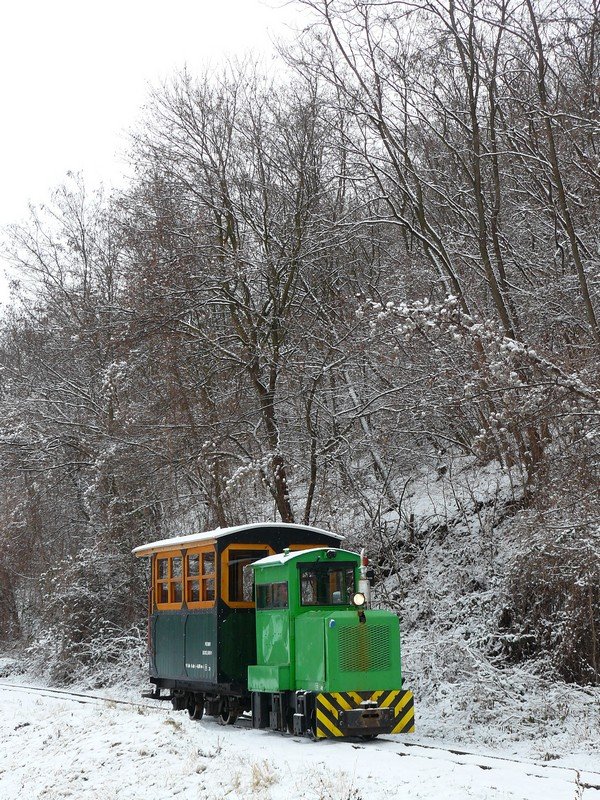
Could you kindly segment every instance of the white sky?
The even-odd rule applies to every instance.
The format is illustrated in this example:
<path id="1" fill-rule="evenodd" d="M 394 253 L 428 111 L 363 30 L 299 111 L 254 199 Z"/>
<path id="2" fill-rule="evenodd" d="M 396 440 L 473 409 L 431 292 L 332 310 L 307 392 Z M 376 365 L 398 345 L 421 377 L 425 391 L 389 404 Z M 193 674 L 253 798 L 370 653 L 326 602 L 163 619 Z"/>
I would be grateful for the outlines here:
<path id="1" fill-rule="evenodd" d="M 116 179 L 121 170 L 118 153 L 126 148 L 125 132 L 136 120 L 150 84 L 156 84 L 186 64 L 192 72 L 200 72 L 204 64 L 221 62 L 226 56 L 252 51 L 270 57 L 273 38 L 288 37 L 290 25 L 298 26 L 303 21 L 297 10 L 282 6 L 284 0 L 103 0 L 99 2 L 67 0 L 1 0 L 0 5 L 0 227 L 25 218 L 29 201 L 37 203 L 47 200 L 50 189 L 60 183 L 68 170 L 82 171 L 89 184 Z M 4 266 L 0 260 L 0 301 L 7 299 Z"/>

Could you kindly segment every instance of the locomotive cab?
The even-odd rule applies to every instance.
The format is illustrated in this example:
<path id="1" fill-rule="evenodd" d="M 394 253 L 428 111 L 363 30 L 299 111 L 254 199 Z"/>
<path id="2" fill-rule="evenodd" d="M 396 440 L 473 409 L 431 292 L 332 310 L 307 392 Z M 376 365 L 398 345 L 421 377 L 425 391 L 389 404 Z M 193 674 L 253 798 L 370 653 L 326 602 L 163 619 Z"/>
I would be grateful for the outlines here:
<path id="1" fill-rule="evenodd" d="M 413 695 L 402 689 L 399 624 L 395 613 L 369 608 L 365 592 L 361 556 L 345 550 L 320 548 L 296 553 L 287 551 L 254 562 L 256 606 L 256 663 L 248 668 L 248 688 L 252 693 L 253 726 L 311 734 L 317 738 L 353 736 L 373 737 L 381 733 L 411 732 L 414 727 Z"/>

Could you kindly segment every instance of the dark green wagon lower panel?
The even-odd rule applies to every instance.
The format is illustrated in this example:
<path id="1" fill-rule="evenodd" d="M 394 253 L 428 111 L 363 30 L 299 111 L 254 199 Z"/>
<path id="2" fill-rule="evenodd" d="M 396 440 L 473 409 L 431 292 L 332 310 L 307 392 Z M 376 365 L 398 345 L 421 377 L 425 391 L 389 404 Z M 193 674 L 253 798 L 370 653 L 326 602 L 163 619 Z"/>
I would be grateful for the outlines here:
<path id="1" fill-rule="evenodd" d="M 152 676 L 169 680 L 196 680 L 206 682 L 217 682 L 217 657 L 218 649 L 216 616 L 212 613 L 177 611 L 175 612 L 161 612 L 153 615 L 151 622 L 153 663 Z"/>

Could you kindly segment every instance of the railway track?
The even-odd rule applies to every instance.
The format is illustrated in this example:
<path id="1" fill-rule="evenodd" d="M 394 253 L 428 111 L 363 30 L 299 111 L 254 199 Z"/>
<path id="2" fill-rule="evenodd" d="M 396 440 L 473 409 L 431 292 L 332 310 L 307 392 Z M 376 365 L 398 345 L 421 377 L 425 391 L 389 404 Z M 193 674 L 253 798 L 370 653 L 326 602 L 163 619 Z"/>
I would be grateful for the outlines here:
<path id="1" fill-rule="evenodd" d="M 111 698 L 100 695 L 45 687 L 33 686 L 0 681 L 0 689 L 18 692 L 25 691 L 35 693 L 53 699 L 69 699 L 73 702 L 84 704 L 95 704 L 99 702 L 106 703 L 112 705 L 122 705 L 137 708 L 151 709 L 164 711 L 171 710 L 171 707 L 165 708 L 153 703 L 141 703 L 137 702 Z"/>
<path id="2" fill-rule="evenodd" d="M 380 735 L 377 740 L 370 743 L 347 743 L 355 749 L 373 749 L 402 757 L 411 756 L 438 761 L 442 759 L 458 766 L 478 768 L 485 771 L 516 766 L 520 767 L 528 777 L 543 779 L 552 774 L 581 789 L 598 792 L 600 797 L 600 773 L 586 769 L 582 770 L 544 762 L 531 761 L 500 755 L 488 754 L 484 755 L 464 749 L 442 747 L 426 743 L 402 741 Z M 12 683 L 0 681 L 0 689 L 16 692 L 31 692 L 50 699 L 68 700 L 82 704 L 106 704 L 132 707 L 171 713 L 171 706 L 163 702 L 144 703 L 112 698 L 90 693 Z M 236 727 L 251 727 L 251 718 L 243 715 L 236 721 Z"/>
<path id="3" fill-rule="evenodd" d="M 482 755 L 471 751 L 454 748 L 444 748 L 434 745 L 410 742 L 400 742 L 401 749 L 395 751 L 398 756 L 415 756 L 438 761 L 441 756 L 445 760 L 460 766 L 473 766 L 483 770 L 500 769 L 515 765 L 524 768 L 524 774 L 530 777 L 543 779 L 549 776 L 550 772 L 558 776 L 563 776 L 566 781 L 579 787 L 583 790 L 593 790 L 600 793 L 600 772 L 535 761 L 531 761 L 499 755 Z M 378 737 L 377 743 L 386 742 L 398 747 L 399 742 L 385 737 Z M 374 744 L 375 749 L 386 750 L 388 748 L 381 748 Z M 356 747 L 362 747 L 362 745 L 352 745 Z"/>

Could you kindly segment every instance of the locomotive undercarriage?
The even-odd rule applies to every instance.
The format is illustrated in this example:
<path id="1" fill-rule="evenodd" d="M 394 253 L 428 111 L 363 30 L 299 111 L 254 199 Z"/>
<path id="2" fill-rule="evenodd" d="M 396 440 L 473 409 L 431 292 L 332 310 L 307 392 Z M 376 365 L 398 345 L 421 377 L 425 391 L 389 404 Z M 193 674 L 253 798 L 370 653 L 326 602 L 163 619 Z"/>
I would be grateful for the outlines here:
<path id="1" fill-rule="evenodd" d="M 413 730 L 414 724 L 413 697 L 412 692 L 400 690 L 372 692 L 338 692 L 320 693 L 308 691 L 287 691 L 272 693 L 252 692 L 252 711 L 253 727 L 285 731 L 297 735 L 308 735 L 314 739 L 355 737 L 366 739 L 374 738 L 380 734 L 403 733 Z"/>
<path id="2" fill-rule="evenodd" d="M 307 691 L 257 692 L 235 691 L 230 685 L 201 687 L 177 683 L 169 687 L 163 682 L 145 696 L 171 702 L 174 710 L 187 711 L 191 719 L 200 720 L 206 714 L 215 718 L 220 725 L 232 725 L 242 713 L 251 712 L 253 728 L 269 729 L 317 739 L 355 737 L 369 740 L 381 734 L 411 732 L 414 726 L 413 696 L 411 691 L 323 693 Z M 160 693 L 166 687 L 170 693 L 164 696 Z"/>

